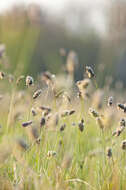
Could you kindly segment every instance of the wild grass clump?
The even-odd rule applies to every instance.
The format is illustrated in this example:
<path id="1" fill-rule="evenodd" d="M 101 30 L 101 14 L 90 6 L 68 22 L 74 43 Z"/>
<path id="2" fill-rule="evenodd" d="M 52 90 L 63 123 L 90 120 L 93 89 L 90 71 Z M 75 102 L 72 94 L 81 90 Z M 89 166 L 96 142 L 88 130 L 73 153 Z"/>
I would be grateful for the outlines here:
<path id="1" fill-rule="evenodd" d="M 126 132 L 125 134 L 126 121 L 125 117 L 126 107 L 125 103 L 117 103 L 118 97 L 118 92 L 106 92 L 105 87 L 99 90 L 95 72 L 91 66 L 87 66 L 84 69 L 87 76 L 75 84 L 73 78 L 75 70 L 79 66 L 77 54 L 72 50 L 66 59 L 67 60 L 66 67 L 67 74 L 62 74 L 62 77 L 53 74 L 48 71 L 39 75 L 38 80 L 34 80 L 32 76 L 16 75 L 11 75 L 13 79 L 10 83 L 10 89 L 6 89 L 8 77 L 10 76 L 3 68 L 0 72 L 0 78 L 1 94 L 0 103 L 1 107 L 0 112 L 0 190 L 36 190 L 41 189 L 52 190 L 56 189 L 61 190 L 71 189 L 80 190 L 125 190 L 126 186 L 126 173 L 125 169 L 126 157 Z M 66 56 L 66 52 L 60 52 Z M 24 89 L 20 90 L 23 84 Z M 112 97 L 110 94 L 116 94 Z"/>

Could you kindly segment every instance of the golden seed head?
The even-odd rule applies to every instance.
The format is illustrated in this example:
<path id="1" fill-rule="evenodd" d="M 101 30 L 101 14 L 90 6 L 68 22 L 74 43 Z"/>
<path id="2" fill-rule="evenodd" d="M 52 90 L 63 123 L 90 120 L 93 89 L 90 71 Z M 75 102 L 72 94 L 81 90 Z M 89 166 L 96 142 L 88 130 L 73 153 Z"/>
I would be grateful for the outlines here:
<path id="1" fill-rule="evenodd" d="M 93 70 L 90 66 L 86 66 L 86 72 L 89 78 L 93 78 L 95 75 Z"/>
<path id="2" fill-rule="evenodd" d="M 88 86 L 90 82 L 90 79 L 83 79 L 85 80 L 78 81 L 76 84 L 80 91 L 86 89 Z"/>

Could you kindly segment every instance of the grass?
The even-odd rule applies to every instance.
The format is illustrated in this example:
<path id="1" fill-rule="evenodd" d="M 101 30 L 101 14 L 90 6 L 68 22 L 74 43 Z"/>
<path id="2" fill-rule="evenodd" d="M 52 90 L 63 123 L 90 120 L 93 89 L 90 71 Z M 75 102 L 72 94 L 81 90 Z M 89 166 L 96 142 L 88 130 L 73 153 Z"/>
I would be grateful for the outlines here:
<path id="1" fill-rule="evenodd" d="M 94 105 L 93 94 L 99 90 L 95 89 L 92 79 L 92 83 L 90 87 L 84 88 L 80 84 L 79 91 L 81 92 L 82 98 L 77 98 L 77 93 L 65 87 L 65 91 L 69 94 L 71 100 L 68 101 L 66 94 L 64 93 L 60 95 L 56 99 L 55 94 L 59 93 L 56 87 L 56 81 L 59 85 L 58 77 L 52 79 L 50 74 L 49 78 L 44 78 L 44 82 L 40 80 L 36 81 L 34 85 L 27 88 L 22 92 L 16 85 L 16 81 L 13 82 L 11 91 L 7 92 L 6 87 L 6 78 L 0 81 L 1 83 L 3 97 L 0 101 L 1 108 L 0 113 L 0 122 L 1 126 L 0 131 L 0 190 L 36 190 L 40 189 L 53 190 L 73 190 L 124 190 L 126 186 L 126 169 L 125 165 L 126 157 L 126 152 L 121 147 L 121 143 L 126 137 L 125 130 L 118 136 L 112 136 L 112 133 L 118 125 L 120 118 L 125 117 L 125 113 L 117 110 L 115 102 L 111 107 L 107 107 L 107 101 L 108 95 L 104 93 L 104 98 L 102 97 L 95 106 L 100 118 L 103 123 L 104 127 L 103 129 L 100 128 L 93 117 L 88 112 L 89 108 Z M 37 91 L 40 87 L 42 90 L 42 94 L 34 100 L 32 96 L 37 88 Z M 47 106 L 51 108 L 51 114 L 39 108 L 41 106 Z M 80 131 L 78 125 L 83 117 L 84 121 L 84 130 Z M 32 125 L 26 127 L 22 127 L 22 123 L 30 120 L 33 121 Z M 89 88 L 90 99 L 85 99 L 83 92 L 87 91 L 87 88 Z M 112 150 L 112 155 L 108 158 L 106 150 L 109 146 Z M 46 121 L 44 126 L 40 127 L 40 121 L 43 116 Z M 31 112 L 33 106 L 36 112 L 36 116 L 33 116 Z M 60 128 L 62 124 L 66 124 L 65 130 L 61 131 Z M 66 116 L 62 118 L 62 111 L 67 110 Z M 68 112 L 74 108 L 75 112 L 71 116 Z M 69 86 L 68 81 L 66 83 L 66 77 L 64 77 L 64 84 Z M 105 113 L 111 113 L 108 120 L 109 115 Z M 102 106 L 98 105 L 99 101 Z M 106 103 L 104 100 L 106 97 Z M 62 95 L 64 94 L 66 98 Z"/>

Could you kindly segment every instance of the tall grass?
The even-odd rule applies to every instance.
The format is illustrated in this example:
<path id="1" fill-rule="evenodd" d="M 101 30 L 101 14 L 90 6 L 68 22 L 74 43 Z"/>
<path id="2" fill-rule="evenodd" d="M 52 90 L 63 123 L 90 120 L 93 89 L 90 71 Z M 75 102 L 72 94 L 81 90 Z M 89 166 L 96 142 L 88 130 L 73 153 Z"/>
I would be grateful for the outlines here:
<path id="1" fill-rule="evenodd" d="M 44 73 L 34 82 L 31 77 L 21 77 L 21 81 L 17 84 L 17 78 L 16 73 L 11 84 L 11 91 L 7 91 L 6 86 L 8 82 L 8 74 L 0 81 L 1 91 L 1 96 L 0 105 L 1 105 L 0 114 L 0 190 L 6 190 L 12 189 L 17 190 L 36 190 L 40 189 L 53 190 L 55 189 L 60 190 L 72 189 L 81 190 L 125 190 L 126 185 L 125 150 L 126 149 L 125 142 L 125 119 L 118 124 L 119 119 L 125 116 L 125 104 L 122 103 L 121 111 L 116 109 L 116 100 L 118 100 L 118 92 L 116 92 L 113 99 L 111 97 L 111 105 L 107 101 L 111 94 L 106 93 L 105 88 L 101 90 L 96 88 L 94 84 L 93 75 L 90 80 L 84 79 L 75 84 L 69 80 L 70 73 L 68 69 L 68 74 L 61 77 L 55 76 L 48 72 Z M 76 65 L 74 59 L 68 64 L 71 64 L 73 73 Z M 25 88 L 23 91 L 19 90 L 19 86 L 23 84 Z"/>

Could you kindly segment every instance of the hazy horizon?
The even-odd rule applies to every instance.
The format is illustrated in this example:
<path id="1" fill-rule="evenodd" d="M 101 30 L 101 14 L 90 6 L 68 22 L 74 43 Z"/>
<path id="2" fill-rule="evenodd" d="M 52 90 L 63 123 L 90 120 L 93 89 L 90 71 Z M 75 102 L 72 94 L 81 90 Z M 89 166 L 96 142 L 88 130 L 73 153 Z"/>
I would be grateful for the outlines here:
<path id="1" fill-rule="evenodd" d="M 105 32 L 105 21 L 104 12 L 105 8 L 108 4 L 108 1 L 102 0 L 93 0 L 95 1 L 89 0 L 56 0 L 52 1 L 48 0 L 27 0 L 27 2 L 24 0 L 18 0 L 18 3 L 17 0 L 1 0 L 0 5 L 0 13 L 2 13 L 9 9 L 15 5 L 25 4 L 26 6 L 32 3 L 34 3 L 38 4 L 45 10 L 51 13 L 52 14 L 62 16 L 60 15 L 64 15 L 64 13 L 67 9 L 67 8 L 71 6 L 75 6 L 76 8 L 76 4 L 82 8 L 83 11 L 83 7 L 87 9 L 89 13 L 89 19 L 91 23 L 95 28 L 96 29 L 103 33 Z"/>

